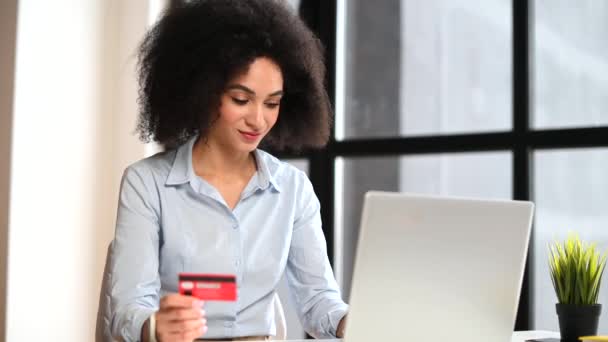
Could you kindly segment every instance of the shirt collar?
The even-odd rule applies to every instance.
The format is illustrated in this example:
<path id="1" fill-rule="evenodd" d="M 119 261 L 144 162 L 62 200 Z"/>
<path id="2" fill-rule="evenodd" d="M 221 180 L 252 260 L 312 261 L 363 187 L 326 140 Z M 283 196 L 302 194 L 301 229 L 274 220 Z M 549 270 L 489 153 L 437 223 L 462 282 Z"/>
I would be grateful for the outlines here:
<path id="1" fill-rule="evenodd" d="M 258 171 L 257 173 L 259 177 L 259 182 L 258 186 L 262 189 L 265 190 L 272 185 L 272 186 L 276 191 L 281 192 L 281 188 L 278 179 L 277 181 L 280 168 L 280 164 L 278 160 L 269 154 L 261 150 L 257 149 L 255 151 L 255 155 Z"/>
<path id="2" fill-rule="evenodd" d="M 194 181 L 197 177 L 194 172 L 192 164 L 192 149 L 198 137 L 194 137 L 182 145 L 177 149 L 174 161 L 172 167 L 165 183 L 167 185 L 178 185 Z M 281 188 L 277 180 L 280 169 L 280 162 L 274 157 L 262 150 L 256 149 L 254 155 L 256 159 L 257 169 L 256 175 L 257 179 L 257 188 L 265 190 L 272 186 L 276 191 L 280 192 Z"/>
<path id="3" fill-rule="evenodd" d="M 183 144 L 177 149 L 174 161 L 168 177 L 165 184 L 168 185 L 177 185 L 186 183 L 191 181 L 195 179 L 195 176 L 192 165 L 192 149 L 197 137 L 193 137 L 193 138 Z"/>

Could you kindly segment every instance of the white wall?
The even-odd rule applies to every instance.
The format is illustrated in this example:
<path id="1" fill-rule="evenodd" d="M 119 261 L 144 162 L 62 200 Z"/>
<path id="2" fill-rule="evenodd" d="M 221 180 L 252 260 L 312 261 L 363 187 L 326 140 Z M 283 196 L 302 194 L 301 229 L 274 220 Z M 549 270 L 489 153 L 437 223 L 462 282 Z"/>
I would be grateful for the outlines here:
<path id="1" fill-rule="evenodd" d="M 148 0 L 67 0 L 49 1 L 21 0 L 18 8 L 15 86 L 12 129 L 12 156 L 9 161 L 11 176 L 10 183 L 6 327 L 6 341 L 46 340 L 51 341 L 92 341 L 102 269 L 107 245 L 113 234 L 118 186 L 121 173 L 126 165 L 144 156 L 145 148 L 133 133 L 137 111 L 133 64 L 135 48 L 147 27 L 148 14 Z M 0 77 L 1 83 L 10 82 L 13 74 L 2 72 Z M 0 167 L 0 191 L 3 180 L 10 179 Z M 3 98 L 2 107 L 2 130 L 6 130 Z M 4 217 L 0 198 L 0 228 Z M 2 270 L 0 253 L 0 278 L 5 274 Z M 9 14 L 2 9 L 2 17 Z M 6 138 L 2 131 L 2 145 Z"/>

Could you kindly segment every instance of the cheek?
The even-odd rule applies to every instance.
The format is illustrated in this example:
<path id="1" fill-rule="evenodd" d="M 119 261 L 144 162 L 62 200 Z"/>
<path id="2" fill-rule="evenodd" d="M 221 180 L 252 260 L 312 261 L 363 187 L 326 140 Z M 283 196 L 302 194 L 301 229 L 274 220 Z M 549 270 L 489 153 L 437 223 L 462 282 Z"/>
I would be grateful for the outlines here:
<path id="1" fill-rule="evenodd" d="M 223 103 L 219 110 L 220 120 L 226 123 L 233 123 L 237 121 L 244 116 L 244 111 L 243 107 L 228 103 Z"/>
<path id="2" fill-rule="evenodd" d="M 274 126 L 274 125 L 278 119 L 279 114 L 279 110 L 277 109 L 278 110 L 274 110 L 268 113 L 267 116 L 266 120 L 268 124 L 270 127 Z"/>

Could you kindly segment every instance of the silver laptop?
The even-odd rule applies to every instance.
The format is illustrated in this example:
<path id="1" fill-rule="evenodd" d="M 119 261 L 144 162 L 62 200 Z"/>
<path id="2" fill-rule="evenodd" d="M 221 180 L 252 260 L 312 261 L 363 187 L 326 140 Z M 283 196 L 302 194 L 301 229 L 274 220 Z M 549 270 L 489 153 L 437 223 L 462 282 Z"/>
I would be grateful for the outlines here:
<path id="1" fill-rule="evenodd" d="M 532 202 L 468 199 L 379 192 L 368 192 L 365 199 L 351 291 L 350 310 L 344 342 L 397 341 L 412 342 L 429 341 L 506 342 L 511 341 L 527 251 L 533 212 Z"/>

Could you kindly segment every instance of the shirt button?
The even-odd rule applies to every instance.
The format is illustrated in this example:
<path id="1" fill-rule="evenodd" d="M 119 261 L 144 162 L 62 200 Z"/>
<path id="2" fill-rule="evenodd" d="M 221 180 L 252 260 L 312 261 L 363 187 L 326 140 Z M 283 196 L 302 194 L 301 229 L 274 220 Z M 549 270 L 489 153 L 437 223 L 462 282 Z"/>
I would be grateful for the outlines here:
<path id="1" fill-rule="evenodd" d="M 228 328 L 230 328 L 234 326 L 234 323 L 232 322 L 224 322 L 224 326 Z"/>
<path id="2" fill-rule="evenodd" d="M 239 228 L 239 224 L 238 223 L 234 223 L 233 226 L 234 229 L 238 229 Z"/>

